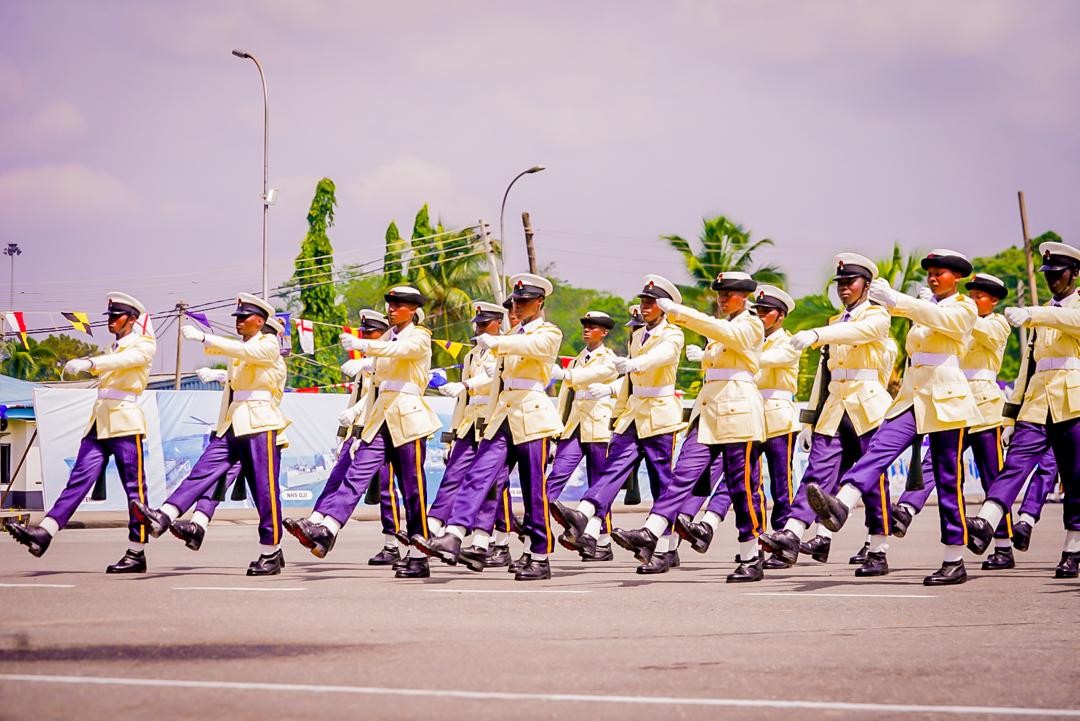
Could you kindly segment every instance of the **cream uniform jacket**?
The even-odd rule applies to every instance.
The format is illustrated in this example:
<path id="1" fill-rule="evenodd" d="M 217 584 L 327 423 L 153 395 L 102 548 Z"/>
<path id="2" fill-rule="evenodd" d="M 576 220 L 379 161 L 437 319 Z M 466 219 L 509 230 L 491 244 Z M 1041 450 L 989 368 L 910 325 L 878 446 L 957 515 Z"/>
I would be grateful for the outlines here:
<path id="1" fill-rule="evenodd" d="M 561 438 L 567 439 L 580 427 L 580 441 L 589 443 L 610 441 L 612 434 L 610 422 L 616 401 L 613 395 L 593 400 L 587 388 L 594 383 L 608 384 L 616 380 L 618 374 L 614 364 L 615 353 L 601 344 L 596 350 L 590 351 L 586 348 L 569 364 L 560 391 L 557 405 L 560 418 L 566 418 Z M 569 397 L 573 390 L 573 400 Z"/>
<path id="2" fill-rule="evenodd" d="M 893 400 L 885 386 L 895 358 L 888 350 L 890 319 L 888 312 L 882 307 L 864 301 L 854 307 L 830 318 L 828 326 L 814 329 L 817 335 L 814 347 L 829 346 L 829 369 L 832 374 L 827 397 L 813 431 L 828 436 L 835 436 L 843 416 L 847 414 L 857 434 L 862 435 L 876 428 L 884 419 Z M 818 383 L 820 379 L 816 376 L 808 407 L 816 408 L 818 401 Z"/>
<path id="3" fill-rule="evenodd" d="M 399 331 L 393 329 L 378 340 L 369 340 L 364 354 L 376 358 L 372 392 L 368 396 L 368 409 L 364 414 L 364 428 L 361 438 L 364 443 L 370 442 L 381 430 L 385 423 L 395 447 L 429 436 L 441 427 L 441 422 L 423 397 L 429 379 L 431 360 L 431 332 L 426 328 L 411 323 Z"/>
<path id="4" fill-rule="evenodd" d="M 150 369 L 156 349 L 155 337 L 130 333 L 114 344 L 108 352 L 90 359 L 92 363 L 91 373 L 99 377 L 98 390 L 99 395 L 94 405 L 90 421 L 84 431 L 84 435 L 96 425 L 97 438 L 104 439 L 147 433 L 146 422 L 142 409 L 137 405 L 137 396 L 146 388 Z"/>
<path id="5" fill-rule="evenodd" d="M 1035 373 L 1026 385 L 1028 358 L 1026 349 L 1011 401 L 1023 404 L 1017 420 L 1045 425 L 1048 417 L 1054 422 L 1061 422 L 1080 416 L 1080 320 L 1080 296 L 1074 293 L 1060 303 L 1060 307 L 1027 307 L 1032 317 L 1026 325 L 1034 329 L 1035 337 L 1034 357 L 1037 363 Z"/>
<path id="6" fill-rule="evenodd" d="M 508 334 L 496 337 L 494 349 L 498 363 L 498 394 L 494 396 L 486 413 L 489 420 L 484 436 L 488 440 L 495 436 L 505 421 L 509 421 L 513 442 L 518 444 L 559 435 L 562 430 L 562 423 L 555 407 L 545 392 L 551 380 L 550 372 L 562 341 L 562 331 L 556 326 L 539 317 L 523 326 L 519 325 Z"/>
<path id="7" fill-rule="evenodd" d="M 764 342 L 764 327 L 760 319 L 745 310 L 730 319 L 719 319 L 681 305 L 671 320 L 710 339 L 701 362 L 706 376 L 693 408 L 690 421 L 698 420 L 698 442 L 709 445 L 765 440 L 764 404 L 755 379 L 760 367 L 760 357 Z"/>
<path id="8" fill-rule="evenodd" d="M 760 356 L 760 369 L 755 380 L 763 398 L 765 419 L 765 438 L 770 438 L 798 431 L 800 427 L 797 410 L 794 404 L 794 396 L 797 391 L 800 354 L 790 343 L 791 336 L 782 326 L 765 338 L 763 349 Z"/>
<path id="9" fill-rule="evenodd" d="M 639 439 L 679 431 L 684 428 L 681 400 L 675 395 L 676 375 L 684 344 L 684 332 L 664 318 L 652 330 L 645 327 L 636 329 L 631 336 L 629 357 L 641 361 L 641 369 L 624 376 L 619 384 L 614 414 L 617 418 L 614 433 L 623 433 L 633 422 Z"/>
<path id="10" fill-rule="evenodd" d="M 971 432 L 986 430 L 1002 424 L 1003 420 L 1002 414 L 1005 398 L 996 381 L 1008 340 L 1011 334 L 1011 328 L 1003 315 L 992 313 L 986 316 L 978 318 L 972 331 L 970 344 L 961 361 L 961 366 L 973 393 L 982 418 L 982 424 L 971 428 Z"/>
<path id="11" fill-rule="evenodd" d="M 981 425 L 982 420 L 974 395 L 960 366 L 959 359 L 966 352 L 978 314 L 976 304 L 966 296 L 958 293 L 937 302 L 925 301 L 903 294 L 895 294 L 896 304 L 891 311 L 895 315 L 909 318 L 914 322 L 905 339 L 909 365 L 905 370 L 901 386 L 885 417 L 892 419 L 914 407 L 917 432 L 921 434 Z"/>
<path id="12" fill-rule="evenodd" d="M 216 431 L 217 436 L 222 437 L 231 426 L 235 436 L 244 436 L 267 431 L 281 431 L 291 423 L 279 409 L 287 373 L 285 363 L 280 354 L 280 343 L 274 335 L 258 333 L 246 341 L 207 335 L 204 342 L 204 351 L 210 355 L 223 355 L 232 359 L 229 364 Z"/>
<path id="13" fill-rule="evenodd" d="M 474 432 L 476 421 L 480 419 L 486 419 L 485 413 L 490 406 L 491 394 L 494 388 L 497 368 L 497 361 L 493 351 L 476 346 L 463 357 L 462 382 L 466 384 L 466 390 L 456 398 L 450 426 L 457 438 L 466 438 L 470 432 Z M 488 381 L 482 382 L 485 377 Z"/>

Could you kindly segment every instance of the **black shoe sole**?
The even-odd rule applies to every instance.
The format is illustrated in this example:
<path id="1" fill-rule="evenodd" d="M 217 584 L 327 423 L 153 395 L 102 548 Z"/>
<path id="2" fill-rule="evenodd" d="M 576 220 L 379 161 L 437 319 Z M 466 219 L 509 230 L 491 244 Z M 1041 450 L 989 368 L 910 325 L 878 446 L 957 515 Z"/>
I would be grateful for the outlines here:
<path id="1" fill-rule="evenodd" d="M 741 583 L 756 582 L 764 580 L 764 576 L 751 577 L 749 576 L 736 576 L 730 575 L 726 577 L 726 583 Z"/>
<path id="2" fill-rule="evenodd" d="M 869 577 L 878 577 L 887 575 L 891 572 L 887 569 L 879 571 L 867 572 L 863 572 L 862 569 L 858 569 L 854 572 L 854 576 L 862 578 Z"/>
<path id="3" fill-rule="evenodd" d="M 486 558 L 475 559 L 462 554 L 458 559 L 460 563 L 471 571 L 478 572 L 482 572 L 486 567 Z"/>
<path id="4" fill-rule="evenodd" d="M 201 541 L 199 540 L 189 538 L 183 535 L 177 530 L 175 526 L 170 525 L 170 533 L 176 538 L 184 542 L 184 545 L 192 551 L 198 551 L 201 547 Z"/>
<path id="5" fill-rule="evenodd" d="M 129 506 L 132 517 L 142 525 L 146 526 L 147 532 L 154 538 L 159 538 L 170 527 L 170 523 L 159 528 L 154 522 L 150 519 L 135 505 Z"/>
<path id="6" fill-rule="evenodd" d="M 1070 573 L 1055 571 L 1054 578 L 1057 579 L 1075 579 L 1080 577 L 1080 574 L 1076 573 Z"/>
<path id="7" fill-rule="evenodd" d="M 645 548 L 642 548 L 628 542 L 621 538 L 621 534 L 616 533 L 612 533 L 611 537 L 614 542 L 622 548 L 633 553 L 634 557 L 643 564 L 648 563 L 651 559 L 653 552 Z"/>
<path id="8" fill-rule="evenodd" d="M 283 524 L 287 532 L 295 538 L 306 548 L 311 549 L 313 545 L 306 535 L 302 531 L 300 525 L 293 523 L 295 524 Z"/>
<path id="9" fill-rule="evenodd" d="M 692 550 L 698 553 L 703 554 L 707 552 L 712 542 L 707 542 L 692 534 L 683 524 L 676 521 L 674 529 L 677 536 L 683 541 L 690 544 Z"/>
<path id="10" fill-rule="evenodd" d="M 989 571 L 1006 570 L 1015 569 L 1015 562 L 1011 563 L 1007 565 L 992 565 L 987 561 L 983 561 L 981 565 L 981 569 Z"/>
<path id="11" fill-rule="evenodd" d="M 832 516 L 824 491 L 815 486 L 809 485 L 807 491 L 807 499 L 815 513 L 819 522 L 832 532 L 839 532 L 844 524 Z"/>
<path id="12" fill-rule="evenodd" d="M 958 585 L 967 582 L 969 576 L 965 575 L 957 578 L 948 580 L 934 579 L 928 577 L 924 578 L 923 583 L 924 586 L 939 586 Z"/>
<path id="13" fill-rule="evenodd" d="M 456 566 L 459 559 L 452 554 L 431 548 L 425 540 L 419 540 L 413 545 L 426 555 L 430 557 L 435 558 L 447 565 Z"/>
<path id="14" fill-rule="evenodd" d="M 547 574 L 540 576 L 524 576 L 519 573 L 515 575 L 515 581 L 528 581 L 547 580 L 551 580 L 551 575 L 549 571 Z"/>

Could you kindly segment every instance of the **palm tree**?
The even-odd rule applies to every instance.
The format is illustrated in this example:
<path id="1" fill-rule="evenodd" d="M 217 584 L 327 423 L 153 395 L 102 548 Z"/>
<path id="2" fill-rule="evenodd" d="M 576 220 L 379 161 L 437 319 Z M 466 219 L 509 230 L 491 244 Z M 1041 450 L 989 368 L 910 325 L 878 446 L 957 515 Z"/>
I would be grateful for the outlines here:
<path id="1" fill-rule="evenodd" d="M 55 354 L 48 347 L 40 345 L 34 338 L 29 338 L 27 347 L 23 345 L 21 341 L 14 339 L 0 343 L 0 355 L 2 359 L 0 363 L 0 371 L 5 375 L 25 380 L 57 380 L 57 374 L 53 366 L 56 359 Z"/>

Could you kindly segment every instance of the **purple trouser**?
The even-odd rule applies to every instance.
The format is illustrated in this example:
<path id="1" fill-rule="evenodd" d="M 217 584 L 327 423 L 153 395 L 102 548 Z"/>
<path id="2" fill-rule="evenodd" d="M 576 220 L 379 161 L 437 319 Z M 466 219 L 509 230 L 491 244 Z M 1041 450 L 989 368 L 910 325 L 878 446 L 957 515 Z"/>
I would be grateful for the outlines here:
<path id="1" fill-rule="evenodd" d="M 889 535 L 889 491 L 886 473 L 892 462 L 911 446 L 917 435 L 914 409 L 910 408 L 898 416 L 884 421 L 875 434 L 866 452 L 842 478 L 840 485 L 849 484 L 860 490 L 868 510 L 868 529 L 871 535 Z M 965 434 L 964 429 L 953 429 L 928 433 L 933 473 L 939 490 L 939 514 L 942 543 L 946 545 L 963 545 L 968 542 L 963 494 L 963 468 L 960 462 Z"/>
<path id="2" fill-rule="evenodd" d="M 361 441 L 340 485 L 332 495 L 317 510 L 341 524 L 345 524 L 365 494 L 370 483 L 379 476 L 387 479 L 387 493 L 393 498 L 393 476 L 395 476 L 404 498 L 407 531 L 410 537 L 418 534 L 426 538 L 428 533 L 426 515 L 424 460 L 426 455 L 426 439 L 421 438 L 406 442 L 399 446 L 394 446 L 388 428 L 384 425 L 369 442 Z M 395 500 L 386 510 L 396 513 L 397 505 Z M 391 473 L 384 473 L 387 464 L 391 467 Z"/>
<path id="3" fill-rule="evenodd" d="M 766 440 L 762 446 L 762 454 L 769 467 L 770 487 L 773 504 L 770 520 L 772 530 L 782 530 L 790 512 L 794 496 L 793 462 L 795 433 L 789 432 Z"/>
<path id="4" fill-rule="evenodd" d="M 531 553 L 550 554 L 554 549 L 554 536 L 551 530 L 545 471 L 549 439 L 543 438 L 514 444 L 508 421 L 504 421 L 492 438 L 484 438 L 478 446 L 475 457 L 461 486 L 455 496 L 447 523 L 469 529 L 479 528 L 479 515 L 484 502 L 501 475 L 507 472 L 512 463 L 517 463 L 525 508 L 525 531 L 529 535 Z"/>
<path id="5" fill-rule="evenodd" d="M 829 493 L 835 493 L 839 480 L 867 450 L 876 430 L 873 429 L 860 436 L 845 412 L 834 436 L 829 436 L 816 432 L 812 433 L 811 446 L 806 469 L 788 514 L 788 518 L 798 520 L 807 526 L 816 521 L 816 516 L 808 501 L 806 488 L 808 483 L 814 483 Z M 869 526 L 870 509 L 867 505 L 867 525 Z"/>
<path id="6" fill-rule="evenodd" d="M 507 533 L 525 532 L 519 525 L 512 506 L 509 478 L 512 468 L 512 464 L 501 473 L 492 490 L 485 498 L 477 515 L 476 528 L 492 532 L 496 531 Z"/>
<path id="7" fill-rule="evenodd" d="M 607 458 L 608 444 L 603 442 L 581 442 L 580 431 L 576 430 L 570 437 L 559 441 L 550 473 L 548 477 L 548 492 L 550 501 L 558 500 L 565 486 L 584 457 L 587 483 L 591 487 Z"/>
<path id="8" fill-rule="evenodd" d="M 1066 530 L 1080 530 L 1080 436 L 1080 417 L 1062 422 L 1042 424 L 1027 422 L 1016 422 L 1004 468 L 988 491 L 986 500 L 992 500 L 1004 509 L 1010 509 L 1028 476 L 1049 447 L 1053 451 L 1065 493 L 1063 522 Z"/>
<path id="9" fill-rule="evenodd" d="M 745 542 L 758 537 L 764 528 L 766 508 L 761 486 L 759 458 L 761 444 L 753 441 L 707 445 L 698 442 L 698 427 L 696 423 L 689 432 L 681 448 L 671 484 L 664 488 L 654 502 L 650 512 L 674 522 L 702 475 L 722 458 L 723 473 L 729 495 L 735 510 L 739 542 Z"/>
<path id="10" fill-rule="evenodd" d="M 212 519 L 217 508 L 220 502 L 213 498 L 215 489 L 211 488 L 207 493 L 199 497 L 195 505 L 195 512 L 200 512 Z M 228 471 L 225 478 L 225 487 L 227 491 L 233 485 L 241 475 L 242 467 L 241 463 L 237 462 Z"/>
<path id="11" fill-rule="evenodd" d="M 1057 480 L 1057 466 L 1052 450 L 1048 450 L 1031 476 L 1018 512 L 1032 516 L 1036 521 L 1040 520 L 1042 511 L 1048 497 L 1053 490 Z"/>
<path id="12" fill-rule="evenodd" d="M 188 475 L 165 501 L 183 514 L 203 496 L 211 493 L 214 486 L 238 461 L 241 465 L 241 472 L 253 488 L 254 502 L 260 517 L 259 532 L 260 543 L 264 545 L 277 545 L 281 538 L 281 511 L 279 494 L 280 448 L 277 444 L 277 430 L 265 431 L 237 437 L 230 426 L 223 436 L 214 437 Z"/>
<path id="13" fill-rule="evenodd" d="M 708 474 L 710 491 L 708 495 L 696 495 L 692 493 L 688 494 L 679 510 L 679 514 L 684 514 L 694 517 L 704 504 L 706 512 L 715 512 L 721 519 L 725 518 L 731 506 L 731 497 L 724 480 L 723 463 L 721 458 L 719 462 L 714 462 L 710 468 L 703 475 Z"/>
<path id="14" fill-rule="evenodd" d="M 314 504 L 313 511 L 328 515 L 327 508 L 334 508 L 334 498 L 344 484 L 346 476 L 353 460 L 351 450 L 360 441 L 350 436 L 343 442 L 336 461 L 319 496 Z M 378 480 L 380 495 L 380 515 L 383 534 L 390 535 L 400 531 L 400 520 L 398 499 L 395 490 L 393 470 L 388 462 L 379 471 Z"/>
<path id="15" fill-rule="evenodd" d="M 443 522 L 448 518 L 452 509 L 455 495 L 459 490 L 470 467 L 476 456 L 477 449 L 479 445 L 471 429 L 465 438 L 455 438 L 445 465 L 444 473 L 436 492 L 434 500 L 427 512 L 428 516 Z"/>
<path id="16" fill-rule="evenodd" d="M 77 457 L 67 484 L 47 514 L 62 529 L 66 526 L 74 512 L 91 491 L 104 469 L 110 456 L 115 458 L 117 469 L 129 501 L 136 500 L 146 504 L 146 487 L 142 459 L 142 435 L 131 435 L 106 439 L 98 439 L 95 424 L 82 439 Z M 129 541 L 146 543 L 146 527 L 134 520 L 129 511 Z"/>
<path id="17" fill-rule="evenodd" d="M 624 432 L 614 434 L 608 446 L 607 457 L 600 473 L 596 476 L 582 500 L 587 501 L 594 507 L 597 516 L 607 517 L 613 503 L 631 471 L 643 456 L 649 476 L 653 498 L 658 498 L 661 491 L 669 486 L 672 481 L 672 460 L 675 438 L 675 433 L 667 433 L 641 438 L 637 434 L 636 423 L 632 423 Z"/>

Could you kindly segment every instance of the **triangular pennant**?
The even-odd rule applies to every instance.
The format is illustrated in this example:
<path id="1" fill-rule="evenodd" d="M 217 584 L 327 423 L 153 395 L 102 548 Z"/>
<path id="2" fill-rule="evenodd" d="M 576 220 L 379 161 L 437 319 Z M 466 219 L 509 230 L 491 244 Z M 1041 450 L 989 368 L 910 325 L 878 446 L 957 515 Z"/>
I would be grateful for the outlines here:
<path id="1" fill-rule="evenodd" d="M 93 335 L 88 316 L 86 312 L 62 312 L 62 316 L 70 322 L 75 330 L 92 336 Z"/>
<path id="2" fill-rule="evenodd" d="M 4 314 L 5 320 L 10 330 L 18 333 L 25 348 L 28 348 L 28 340 L 23 312 L 8 312 Z"/>
<path id="3" fill-rule="evenodd" d="M 292 319 L 297 329 L 300 347 L 303 353 L 311 354 L 315 353 L 314 328 L 313 323 L 309 320 L 299 319 Z"/>
<path id="4" fill-rule="evenodd" d="M 348 326 L 342 326 L 343 332 L 358 338 L 362 338 L 362 331 L 358 328 L 352 328 Z M 350 359 L 358 359 L 363 357 L 362 353 L 351 349 L 348 353 Z"/>
<path id="5" fill-rule="evenodd" d="M 564 369 L 568 368 L 571 362 L 574 360 L 574 356 L 559 356 L 559 360 L 561 365 Z"/>
<path id="6" fill-rule="evenodd" d="M 186 316 L 196 321 L 207 328 L 208 330 L 212 330 L 212 327 L 206 314 L 198 312 L 186 311 Z"/>
<path id="7" fill-rule="evenodd" d="M 134 330 L 142 335 L 146 336 L 155 337 L 155 333 L 151 315 L 147 313 L 143 313 L 135 323 Z"/>

